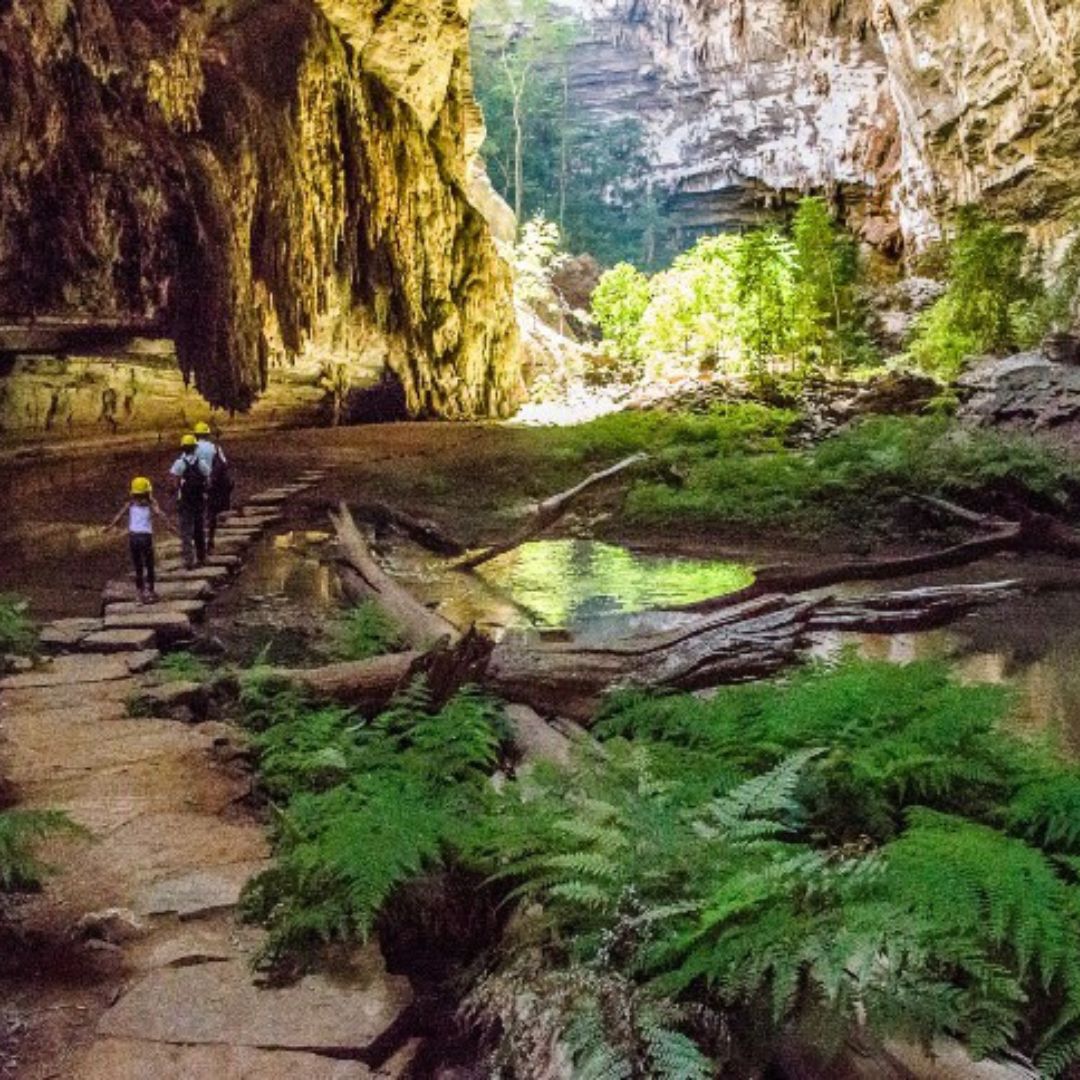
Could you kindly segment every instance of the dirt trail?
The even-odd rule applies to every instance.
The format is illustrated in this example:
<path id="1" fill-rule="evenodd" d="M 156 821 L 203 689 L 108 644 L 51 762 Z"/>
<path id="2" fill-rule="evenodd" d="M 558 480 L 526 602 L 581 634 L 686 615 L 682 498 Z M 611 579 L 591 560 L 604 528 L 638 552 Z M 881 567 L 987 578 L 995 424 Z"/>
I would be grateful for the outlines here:
<path id="1" fill-rule="evenodd" d="M 209 596 L 240 568 L 244 551 L 296 493 L 322 478 L 312 473 L 297 484 L 253 497 L 219 535 L 220 573 L 193 576 L 179 566 L 171 543 L 160 544 L 162 589 L 186 594 L 182 603 L 139 611 L 124 598 L 131 585 L 122 579 L 105 587 L 103 620 L 61 620 L 42 635 L 56 655 L 47 665 L 0 680 L 0 773 L 14 787 L 20 806 L 63 809 L 90 835 L 53 842 L 45 855 L 58 869 L 43 892 L 18 903 L 7 913 L 17 932 L 0 939 L 0 1077 L 24 1080 L 172 1080 L 299 1077 L 322 1080 L 400 1075 L 411 1048 L 378 1071 L 355 1058 L 411 1001 L 407 980 L 387 974 L 376 946 L 359 951 L 331 975 L 309 976 L 293 987 L 267 990 L 256 985 L 249 962 L 261 934 L 238 923 L 233 912 L 243 885 L 268 857 L 263 827 L 243 809 L 250 786 L 233 728 L 218 722 L 193 723 L 129 715 L 129 702 L 160 647 L 188 637 Z"/>

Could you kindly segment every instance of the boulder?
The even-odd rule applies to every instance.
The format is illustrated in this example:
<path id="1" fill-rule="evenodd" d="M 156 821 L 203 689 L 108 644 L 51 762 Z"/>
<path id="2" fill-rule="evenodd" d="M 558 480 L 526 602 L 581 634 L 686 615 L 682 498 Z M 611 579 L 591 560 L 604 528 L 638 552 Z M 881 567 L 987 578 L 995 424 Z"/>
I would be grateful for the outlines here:
<path id="1" fill-rule="evenodd" d="M 1001 426 L 1032 431 L 1060 427 L 1080 420 L 1080 366 L 1054 362 L 1038 350 L 999 358 L 988 358 L 972 364 L 956 381 L 961 401 L 957 416 L 971 424 Z"/>
<path id="2" fill-rule="evenodd" d="M 73 929 L 73 936 L 78 940 L 91 940 L 104 941 L 115 945 L 134 940 L 145 935 L 146 927 L 131 910 L 124 908 L 110 908 L 99 911 L 88 913 L 80 918 Z"/>

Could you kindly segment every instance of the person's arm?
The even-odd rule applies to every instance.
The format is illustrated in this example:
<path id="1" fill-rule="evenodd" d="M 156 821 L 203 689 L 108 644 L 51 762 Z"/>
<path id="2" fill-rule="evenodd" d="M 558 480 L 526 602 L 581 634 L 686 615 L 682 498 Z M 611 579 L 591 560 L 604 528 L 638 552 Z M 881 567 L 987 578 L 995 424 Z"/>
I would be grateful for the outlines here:
<path id="1" fill-rule="evenodd" d="M 169 472 L 171 488 L 174 495 L 178 492 L 184 468 L 182 458 L 178 458 L 172 465 Z"/>
<path id="2" fill-rule="evenodd" d="M 130 507 L 130 500 L 123 504 L 123 505 L 111 521 L 105 526 L 106 530 L 114 528 L 119 522 Z"/>
<path id="3" fill-rule="evenodd" d="M 164 513 L 155 499 L 151 497 L 150 502 L 152 513 L 156 514 L 162 521 L 167 529 L 176 535 L 180 535 L 173 525 L 168 515 Z"/>

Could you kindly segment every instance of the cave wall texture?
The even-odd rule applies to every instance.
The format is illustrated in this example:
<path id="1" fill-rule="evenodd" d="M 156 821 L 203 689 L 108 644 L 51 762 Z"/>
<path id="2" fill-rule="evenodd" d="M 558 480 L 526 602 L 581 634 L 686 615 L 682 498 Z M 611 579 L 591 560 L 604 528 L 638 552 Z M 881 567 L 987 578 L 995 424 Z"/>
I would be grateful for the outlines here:
<path id="1" fill-rule="evenodd" d="M 279 365 L 341 363 L 375 374 L 386 363 L 400 376 L 414 414 L 455 417 L 505 414 L 521 394 L 509 272 L 496 253 L 486 221 L 466 197 L 472 103 L 467 48 L 467 10 L 449 0 L 0 0 L 0 321 L 128 326 L 143 336 L 173 338 L 180 366 L 211 405 L 248 408 Z"/>
<path id="2" fill-rule="evenodd" d="M 655 165 L 649 180 L 668 196 L 676 222 L 692 232 L 745 222 L 779 193 L 825 188 L 835 191 L 866 240 L 885 250 L 918 247 L 937 235 L 944 215 L 957 204 L 982 199 L 990 210 L 1051 242 L 1069 231 L 1080 204 L 1080 112 L 1080 5 L 1073 0 L 564 0 L 584 20 L 584 35 L 574 51 L 574 84 L 597 120 L 639 115 Z"/>

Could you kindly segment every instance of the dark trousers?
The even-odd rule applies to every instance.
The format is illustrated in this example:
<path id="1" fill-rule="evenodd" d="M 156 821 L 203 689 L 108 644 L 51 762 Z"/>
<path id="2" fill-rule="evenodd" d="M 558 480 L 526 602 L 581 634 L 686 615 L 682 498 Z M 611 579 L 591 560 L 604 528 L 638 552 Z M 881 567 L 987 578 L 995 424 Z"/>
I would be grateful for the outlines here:
<path id="1" fill-rule="evenodd" d="M 183 563 L 189 568 L 196 564 L 204 563 L 206 555 L 205 514 L 202 501 L 194 505 L 179 504 L 178 511 Z"/>
<path id="2" fill-rule="evenodd" d="M 145 580 L 146 587 L 153 591 L 155 583 L 155 571 L 153 537 L 148 533 L 139 533 L 131 532 L 129 536 L 129 545 L 135 573 L 137 591 L 143 592 Z"/>

